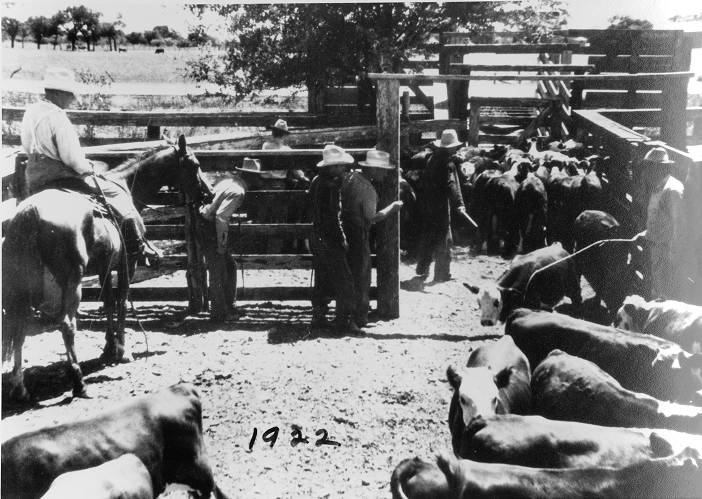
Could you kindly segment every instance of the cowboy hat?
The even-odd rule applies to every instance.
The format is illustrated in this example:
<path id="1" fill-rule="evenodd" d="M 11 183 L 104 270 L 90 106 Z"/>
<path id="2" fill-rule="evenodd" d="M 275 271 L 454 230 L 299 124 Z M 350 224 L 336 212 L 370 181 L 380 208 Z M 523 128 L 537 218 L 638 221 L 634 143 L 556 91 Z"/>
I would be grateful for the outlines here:
<path id="1" fill-rule="evenodd" d="M 44 89 L 50 89 L 62 91 L 74 94 L 80 93 L 81 85 L 76 81 L 74 72 L 70 69 L 57 67 L 48 67 L 43 82 Z"/>
<path id="2" fill-rule="evenodd" d="M 672 160 L 670 160 L 667 152 L 664 148 L 660 147 L 655 147 L 648 152 L 643 159 L 643 161 L 660 164 L 673 164 L 676 163 Z"/>
<path id="3" fill-rule="evenodd" d="M 442 132 L 440 139 L 433 141 L 434 146 L 441 148 L 451 148 L 458 147 L 464 144 L 458 140 L 457 132 L 452 129 L 447 129 Z"/>
<path id="4" fill-rule="evenodd" d="M 287 123 L 286 121 L 282 119 L 278 119 L 272 126 L 268 126 L 267 129 L 272 130 L 277 130 L 286 134 L 290 134 Z"/>
<path id="5" fill-rule="evenodd" d="M 318 162 L 316 166 L 318 167 L 323 167 L 335 165 L 350 165 L 355 162 L 354 158 L 340 147 L 332 144 L 325 146 L 322 152 L 323 157 L 322 161 Z"/>
<path id="6" fill-rule="evenodd" d="M 358 164 L 363 167 L 370 167 L 382 169 L 393 170 L 395 169 L 394 165 L 390 165 L 390 157 L 389 153 L 375 149 L 371 149 L 367 151 L 365 161 L 359 161 Z"/>

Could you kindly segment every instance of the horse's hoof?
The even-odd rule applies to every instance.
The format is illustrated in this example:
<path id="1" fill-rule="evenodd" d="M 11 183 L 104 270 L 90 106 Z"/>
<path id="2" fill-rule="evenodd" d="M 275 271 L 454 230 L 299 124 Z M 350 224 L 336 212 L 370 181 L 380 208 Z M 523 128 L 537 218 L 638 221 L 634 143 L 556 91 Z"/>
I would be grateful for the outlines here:
<path id="1" fill-rule="evenodd" d="M 73 397 L 75 398 L 79 398 L 88 399 L 92 398 L 88 393 L 87 389 L 84 387 L 80 388 L 82 389 L 74 389 L 73 392 Z"/>

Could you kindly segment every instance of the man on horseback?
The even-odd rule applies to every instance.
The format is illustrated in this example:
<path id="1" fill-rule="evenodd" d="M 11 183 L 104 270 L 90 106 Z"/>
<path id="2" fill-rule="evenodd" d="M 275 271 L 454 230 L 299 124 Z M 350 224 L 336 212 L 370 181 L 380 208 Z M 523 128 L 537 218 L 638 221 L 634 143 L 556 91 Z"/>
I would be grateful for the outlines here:
<path id="1" fill-rule="evenodd" d="M 143 221 L 133 202 L 126 186 L 94 174 L 92 163 L 86 157 L 80 146 L 77 133 L 64 111 L 75 101 L 78 86 L 72 71 L 62 68 L 48 68 L 44 83 L 45 98 L 27 108 L 22 122 L 21 133 L 22 145 L 29 157 L 26 172 L 26 182 L 30 195 L 48 188 L 67 188 L 84 192 L 101 193 L 119 220 L 125 239 L 125 245 L 128 257 L 141 263 L 147 260 L 150 265 L 158 264 L 162 255 L 160 251 L 146 240 Z"/>

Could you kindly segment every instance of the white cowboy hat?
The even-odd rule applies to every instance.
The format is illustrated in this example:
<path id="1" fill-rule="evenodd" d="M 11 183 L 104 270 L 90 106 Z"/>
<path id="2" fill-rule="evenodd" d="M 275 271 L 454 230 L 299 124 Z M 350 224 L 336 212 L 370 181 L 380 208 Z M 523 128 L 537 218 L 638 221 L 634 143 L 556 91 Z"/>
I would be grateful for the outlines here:
<path id="1" fill-rule="evenodd" d="M 453 129 L 447 129 L 442 132 L 440 140 L 437 140 L 432 143 L 437 147 L 442 148 L 451 148 L 463 145 L 463 143 L 458 140 L 457 132 Z"/>
<path id="2" fill-rule="evenodd" d="M 266 127 L 270 130 L 276 130 L 284 132 L 285 134 L 289 134 L 288 126 L 286 121 L 282 119 L 279 119 L 271 126 Z"/>
<path id="3" fill-rule="evenodd" d="M 49 67 L 46 71 L 45 78 L 43 82 L 43 87 L 46 89 L 58 90 L 75 94 L 79 94 L 82 86 L 76 81 L 74 72 L 70 69 L 57 67 Z"/>
<path id="4" fill-rule="evenodd" d="M 661 147 L 657 147 L 652 149 L 645 155 L 644 160 L 649 162 L 661 164 L 671 164 L 676 163 L 672 160 L 670 160 L 667 151 Z"/>
<path id="5" fill-rule="evenodd" d="M 355 162 L 354 158 L 340 147 L 332 144 L 330 145 L 326 145 L 322 152 L 323 157 L 322 161 L 318 162 L 316 166 L 318 167 L 322 167 L 334 165 L 350 165 Z"/>
<path id="6" fill-rule="evenodd" d="M 246 157 L 243 160 L 241 168 L 235 166 L 235 170 L 244 172 L 261 173 L 261 164 L 260 160 Z"/>
<path id="7" fill-rule="evenodd" d="M 382 169 L 394 170 L 395 166 L 390 164 L 390 157 L 389 153 L 375 149 L 371 149 L 367 151 L 365 161 L 359 161 L 358 164 L 363 167 L 370 167 Z"/>

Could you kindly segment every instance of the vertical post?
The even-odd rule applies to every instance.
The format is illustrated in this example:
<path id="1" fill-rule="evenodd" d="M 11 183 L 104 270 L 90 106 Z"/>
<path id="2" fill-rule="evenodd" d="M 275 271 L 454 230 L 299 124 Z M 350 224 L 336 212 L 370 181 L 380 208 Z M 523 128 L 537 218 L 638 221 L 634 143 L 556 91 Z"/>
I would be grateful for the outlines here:
<path id="1" fill-rule="evenodd" d="M 401 121 L 408 125 L 409 123 L 410 99 L 409 91 L 403 91 L 401 104 L 402 102 L 401 110 L 402 108 L 401 117 Z M 401 146 L 404 148 L 408 147 L 410 143 L 410 137 L 408 132 L 407 134 L 401 135 Z"/>
<path id="2" fill-rule="evenodd" d="M 150 126 L 147 126 L 146 136 L 147 140 L 156 140 L 160 139 L 160 126 L 148 125 Z"/>
<path id="3" fill-rule="evenodd" d="M 399 80 L 387 80 L 383 79 L 377 81 L 377 102 L 376 111 L 378 131 L 378 147 L 390 154 L 390 162 L 396 166 L 395 171 L 387 175 L 381 186 L 379 194 L 379 206 L 383 207 L 399 199 L 400 120 L 399 109 Z M 377 262 L 378 314 L 385 319 L 399 318 L 399 213 L 387 218 L 378 229 Z"/>
<path id="4" fill-rule="evenodd" d="M 686 145 L 686 117 L 688 80 L 683 78 L 664 81 L 661 99 L 661 139 L 674 147 L 685 149 Z M 684 40 L 683 31 L 676 33 L 673 58 L 673 71 L 688 71 L 690 62 L 691 39 Z"/>
<path id="5" fill-rule="evenodd" d="M 207 283 L 207 279 L 202 252 L 203 245 L 200 232 L 197 227 L 197 214 L 193 206 L 189 205 L 186 210 L 185 215 L 185 232 L 187 256 L 187 263 L 186 278 L 188 286 L 189 302 L 189 312 L 195 314 L 201 312 L 207 308 L 207 297 L 206 293 Z"/>
<path id="6" fill-rule="evenodd" d="M 480 105 L 474 102 L 470 103 L 470 116 L 469 120 L 468 143 L 472 146 L 477 147 L 479 143 L 479 127 Z"/>

